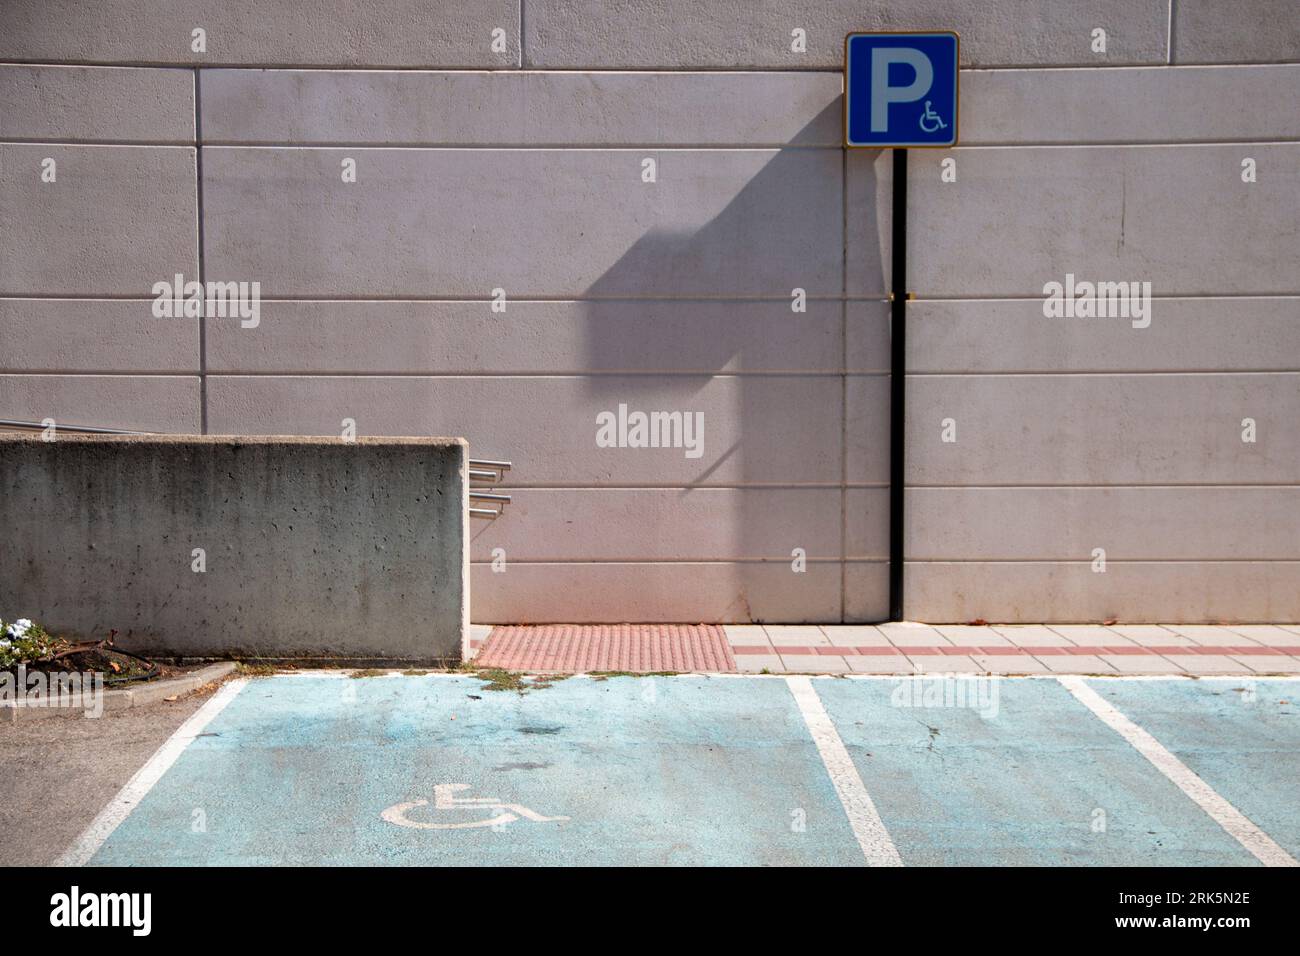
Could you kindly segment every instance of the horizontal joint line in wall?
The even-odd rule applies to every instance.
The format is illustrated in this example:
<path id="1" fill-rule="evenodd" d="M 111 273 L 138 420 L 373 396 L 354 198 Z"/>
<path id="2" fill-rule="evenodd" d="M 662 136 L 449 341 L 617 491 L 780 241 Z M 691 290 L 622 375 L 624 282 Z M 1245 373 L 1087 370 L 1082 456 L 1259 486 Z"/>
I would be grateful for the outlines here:
<path id="1" fill-rule="evenodd" d="M 33 369 L 29 368 L 13 369 L 0 368 L 0 376 L 50 376 L 73 377 L 139 377 L 143 378 L 156 377 L 163 378 L 186 377 L 198 377 L 202 370 L 196 366 L 191 368 L 173 369 L 123 369 L 101 370 L 73 369 Z"/>
<path id="2" fill-rule="evenodd" d="M 1121 141 L 1094 141 L 1074 143 L 1036 142 L 1014 142 L 977 144 L 967 143 L 951 148 L 957 151 L 1020 149 L 1102 149 L 1125 148 L 1145 149 L 1150 148 L 1188 148 L 1226 146 L 1293 145 L 1300 141 L 1294 138 L 1269 138 L 1240 138 L 1220 140 L 1196 140 L 1163 142 Z"/>
<path id="3" fill-rule="evenodd" d="M 514 372 L 414 373 L 401 372 L 395 373 L 336 373 L 302 372 L 290 374 L 270 373 L 248 373 L 232 371 L 215 372 L 209 367 L 207 374 L 211 377 L 240 378 L 329 378 L 380 379 L 393 378 L 416 379 L 510 379 L 533 378 L 585 380 L 595 378 L 659 376 L 663 373 L 575 372 L 518 373 Z M 716 370 L 708 372 L 691 372 L 673 373 L 674 377 L 733 379 L 761 377 L 842 378 L 847 373 L 837 370 L 786 373 L 780 372 L 742 373 Z M 888 376 L 887 372 L 872 373 L 848 373 L 849 378 L 879 378 Z M 80 374 L 129 374 L 125 373 L 75 373 Z"/>
<path id="4" fill-rule="evenodd" d="M 508 305 L 531 303 L 574 303 L 663 302 L 668 303 L 765 302 L 790 304 L 790 296 L 786 294 L 748 294 L 737 292 L 712 295 L 697 293 L 685 295 L 546 295 L 527 293 L 508 295 Z M 491 296 L 443 295 L 301 295 L 261 294 L 262 302 L 383 304 L 388 303 L 492 303 Z M 129 301 L 152 302 L 155 297 L 132 293 L 84 293 L 17 291 L 0 291 L 0 299 L 14 299 L 92 301 Z M 1300 298 L 1300 292 L 1265 292 L 1261 293 L 1199 293 L 1152 295 L 1153 301 L 1220 300 L 1230 301 L 1255 300 L 1290 300 Z M 1042 295 L 943 296 L 914 294 L 909 303 L 913 305 L 927 303 L 1042 302 Z M 807 301 L 834 303 L 889 302 L 883 295 L 810 293 L 806 297 Z M 1076 320 L 1051 320 L 1058 322 L 1068 322 Z"/>
<path id="5" fill-rule="evenodd" d="M 507 290 L 507 316 L 503 320 L 498 313 L 493 316 L 500 321 L 508 321 L 508 310 L 511 305 L 527 303 L 596 303 L 609 304 L 623 302 L 707 303 L 720 302 L 768 302 L 789 304 L 791 300 L 789 294 L 763 294 L 751 295 L 740 293 L 709 295 L 702 294 L 674 295 L 562 295 L 550 296 L 532 293 L 511 293 Z M 488 304 L 494 300 L 491 296 L 380 296 L 368 295 L 348 296 L 344 295 L 307 297 L 275 294 L 262 294 L 261 302 L 343 302 L 370 303 L 403 302 L 475 303 Z M 833 303 L 843 302 L 841 295 L 821 293 L 809 293 L 806 300 Z"/>
<path id="6" fill-rule="evenodd" d="M 1164 61 L 1154 61 L 1150 63 L 1121 64 L 1109 65 L 1067 65 L 1046 67 L 1040 65 L 1010 66 L 1004 67 L 964 66 L 960 69 L 964 74 L 1014 72 L 1036 72 L 1046 69 L 1061 71 L 1098 72 L 1147 70 L 1161 70 L 1193 68 L 1239 69 L 1243 67 L 1283 67 L 1300 65 L 1300 61 L 1271 61 L 1227 63 L 1218 62 L 1210 63 L 1183 62 L 1170 64 Z"/>
<path id="7" fill-rule="evenodd" d="M 492 143 L 475 142 L 457 143 L 410 141 L 401 142 L 355 141 L 336 141 L 228 140 L 204 138 L 202 148 L 232 149 L 333 150 L 337 149 L 427 151 L 480 151 L 515 152 L 538 151 L 664 152 L 679 151 L 782 151 L 791 150 L 820 151 L 841 150 L 842 146 L 836 143 L 637 143 L 591 143 L 567 142 L 522 144 L 518 142 Z"/>
<path id="8" fill-rule="evenodd" d="M 1071 370 L 1055 369 L 1029 370 L 1021 369 L 1007 370 L 931 371 L 908 370 L 907 378 L 1034 377 L 1113 377 L 1136 376 L 1192 376 L 1197 377 L 1214 376 L 1255 375 L 1288 375 L 1300 373 L 1300 368 L 1266 369 L 1134 369 L 1112 370 Z"/>
<path id="9" fill-rule="evenodd" d="M 675 559 L 653 558 L 563 559 L 532 559 L 510 558 L 509 565 L 555 565 L 564 566 L 587 565 L 705 565 L 763 564 L 790 565 L 790 555 L 778 556 L 770 558 L 685 558 Z M 842 563 L 853 564 L 888 564 L 888 557 L 839 558 L 835 557 L 814 557 L 810 555 L 806 559 L 809 564 L 837 565 Z M 471 560 L 471 566 L 490 567 L 492 560 Z"/>
<path id="10" fill-rule="evenodd" d="M 44 137 L 0 138 L 0 144 L 26 145 L 115 146 L 150 148 L 173 146 L 223 149 L 334 150 L 338 149 L 426 151 L 600 151 L 604 152 L 655 151 L 840 151 L 843 145 L 835 143 L 748 142 L 740 143 L 692 143 L 670 142 L 597 143 L 559 142 L 554 143 L 482 142 L 452 143 L 424 141 L 403 141 L 395 142 L 360 140 L 321 141 L 204 139 L 201 143 L 194 139 L 124 139 Z M 1058 142 L 1032 141 L 967 143 L 950 148 L 959 151 L 986 149 L 1015 149 L 1148 148 L 1292 145 L 1300 142 L 1300 137 L 1292 138 L 1201 140 L 1193 141 L 1116 141 Z"/>
<path id="11" fill-rule="evenodd" d="M 1239 292 L 1226 293 L 1204 292 L 1152 294 L 1152 301 L 1206 300 L 1216 300 L 1289 299 L 1300 298 L 1300 292 Z M 956 303 L 969 302 L 1043 302 L 1044 296 L 1040 294 L 991 294 L 976 296 L 926 294 L 914 292 L 908 303 L 915 304 L 925 302 Z M 1090 319 L 1055 319 L 1045 321 L 1086 324 Z M 852 301 L 856 296 L 848 296 Z"/>
<path id="12" fill-rule="evenodd" d="M 906 490 L 972 490 L 1097 489 L 1107 490 L 1128 489 L 1179 489 L 1284 488 L 1300 488 L 1300 482 L 1208 482 L 1204 481 L 1174 482 L 1143 482 L 1085 483 L 1070 482 L 1054 483 L 995 483 L 985 484 L 907 483 Z"/>
<path id="13" fill-rule="evenodd" d="M 382 378 L 431 379 L 496 378 L 627 378 L 646 377 L 669 378 L 839 378 L 843 377 L 864 378 L 888 376 L 888 370 L 816 370 L 798 369 L 726 370 L 704 369 L 652 370 L 579 370 L 557 371 L 499 370 L 457 372 L 451 371 L 427 371 L 239 370 L 235 369 L 215 370 L 210 367 L 205 372 L 211 377 L 266 378 Z M 97 377 L 130 376 L 144 377 L 159 376 L 198 375 L 202 371 L 197 368 L 171 369 L 35 369 L 26 367 L 10 369 L 0 368 L 0 375 L 27 376 L 93 376 Z"/>
<path id="14" fill-rule="evenodd" d="M 115 146 L 148 148 L 169 147 L 195 148 L 197 142 L 192 139 L 122 140 L 83 138 L 79 139 L 53 138 L 0 138 L 0 145 L 55 145 L 78 146 Z"/>
<path id="15" fill-rule="evenodd" d="M 736 146 L 718 145 L 691 146 L 687 145 L 567 145 L 555 146 L 527 145 L 399 145 L 354 143 L 344 146 L 309 144 L 286 144 L 278 143 L 266 145 L 242 144 L 220 144 L 205 138 L 201 148 L 217 150 L 293 150 L 297 151 L 332 150 L 340 148 L 395 151 L 458 152 L 464 151 L 529 152 L 547 151 L 554 152 L 642 152 L 652 150 L 665 152 L 678 151 L 713 152 L 776 152 L 789 149 L 828 150 L 833 147 L 817 146 L 798 146 L 790 144 L 771 146 L 748 144 Z"/>
<path id="16" fill-rule="evenodd" d="M 1300 137 L 1272 137 L 1263 139 L 1226 138 L 1218 139 L 1176 140 L 1104 140 L 1092 139 L 1076 142 L 1065 142 L 1034 140 L 967 142 L 951 148 L 958 151 L 986 149 L 1057 148 L 1123 148 L 1178 147 L 1276 145 L 1286 145 L 1300 142 Z"/>
<path id="17" fill-rule="evenodd" d="M 685 492 L 704 490 L 834 490 L 887 489 L 888 483 L 854 482 L 846 484 L 838 482 L 725 482 L 702 484 L 665 483 L 659 484 L 642 482 L 633 484 L 591 484 L 583 485 L 571 483 L 517 482 L 511 480 L 497 484 L 502 490 L 517 491 L 681 491 Z"/>
<path id="18" fill-rule="evenodd" d="M 63 145 L 83 148 L 106 149 L 167 149 L 171 150 L 180 149 L 193 151 L 197 148 L 195 143 L 188 141 L 179 141 L 175 144 L 169 144 L 142 142 L 103 142 L 81 141 L 66 141 L 31 139 L 0 139 L 0 145 L 29 145 L 33 146 L 42 145 Z"/>
<path id="19" fill-rule="evenodd" d="M 1000 372 L 944 372 L 906 373 L 909 378 L 914 376 L 933 378 L 1005 377 L 1033 377 L 1056 378 L 1064 376 L 1075 377 L 1093 377 L 1116 378 L 1137 375 L 1145 376 L 1156 375 L 1202 377 L 1209 375 L 1229 376 L 1246 375 L 1294 375 L 1296 370 L 1278 370 L 1241 371 L 1231 370 L 1151 371 L 1136 370 L 1094 371 L 1060 371 L 1032 372 L 1028 371 Z"/>
<path id="20" fill-rule="evenodd" d="M 1219 564 L 1223 563 L 1278 564 L 1300 564 L 1300 558 L 1278 558 L 1254 557 L 1240 558 L 1218 557 L 1174 558 L 1116 558 L 1108 556 L 1106 560 L 1107 565 L 1116 564 L 1132 565 L 1147 564 Z M 1007 559 L 963 558 L 909 558 L 905 562 L 911 564 L 975 564 L 1008 565 L 1041 564 L 1089 567 L 1094 563 L 1091 558 L 1073 559 L 1061 558 Z"/>
<path id="21" fill-rule="evenodd" d="M 888 377 L 888 372 L 792 371 L 764 371 L 744 372 L 716 371 L 628 372 L 619 371 L 577 372 L 341 372 L 318 371 L 282 372 L 214 371 L 210 366 L 204 373 L 197 369 L 174 370 L 59 370 L 5 369 L 0 366 L 0 376 L 39 377 L 45 376 L 110 378 L 118 377 L 161 378 L 187 377 L 205 374 L 211 378 L 249 379 L 266 378 L 293 379 L 399 379 L 422 380 L 507 379 L 561 379 L 582 380 L 606 378 L 681 378 L 700 379 L 818 378 L 835 379 L 846 377 L 862 379 Z"/>
<path id="22" fill-rule="evenodd" d="M 813 378 L 838 378 L 846 376 L 860 378 L 888 376 L 889 370 L 864 371 L 829 369 L 748 369 L 741 370 L 693 369 L 658 370 L 580 369 L 564 371 L 547 370 L 419 371 L 347 371 L 312 370 L 279 371 L 215 369 L 209 366 L 208 375 L 233 377 L 322 378 L 443 378 L 448 379 L 471 378 L 636 378 L 645 377 L 668 378 L 765 378 L 782 377 Z M 23 372 L 13 374 L 48 374 Z M 102 374 L 136 374 L 114 372 Z"/>
<path id="23" fill-rule="evenodd" d="M 625 67 L 565 67 L 547 68 L 534 65 L 524 69 L 508 63 L 499 66 L 413 65 L 378 65 L 347 63 L 331 64 L 308 63 L 197 61 L 180 64 L 169 61 L 125 60 L 90 60 L 13 58 L 0 60 L 0 65 L 72 67 L 137 68 L 186 70 L 237 70 L 255 72 L 300 71 L 349 72 L 443 73 L 495 75 L 550 74 L 572 74 L 581 75 L 590 73 L 635 75 L 678 74 L 735 74 L 746 75 L 813 74 L 844 75 L 841 66 L 816 66 L 730 67 L 726 66 L 654 67 L 631 68 Z"/>
<path id="24" fill-rule="evenodd" d="M 523 304 L 601 304 L 655 302 L 686 304 L 693 303 L 722 303 L 733 302 L 790 304 L 790 296 L 781 294 L 755 295 L 737 293 L 712 296 L 700 294 L 684 295 L 642 295 L 578 296 L 508 295 L 508 306 Z M 295 296 L 262 294 L 259 301 L 307 304 L 328 303 L 380 304 L 395 303 L 488 304 L 495 300 L 489 296 L 480 297 L 460 295 L 452 296 Z M 89 294 L 31 292 L 0 292 L 0 300 L 109 301 L 129 301 L 147 303 L 155 301 L 154 297 L 129 293 L 111 293 Z M 806 295 L 806 301 L 837 303 L 846 301 L 840 294 L 813 294 Z M 861 301 L 885 302 L 881 297 L 854 297 Z M 504 321 L 499 314 L 493 314 L 493 320 Z"/>
<path id="25" fill-rule="evenodd" d="M 152 60 L 115 60 L 52 58 L 0 58 L 0 65 L 170 69 L 176 70 L 309 71 L 350 72 L 445 73 L 494 75 L 537 74 L 583 74 L 594 73 L 618 75 L 702 74 L 778 75 L 785 73 L 800 75 L 812 74 L 843 75 L 843 66 L 835 65 L 710 66 L 706 65 L 680 66 L 568 66 L 549 68 L 531 64 L 524 69 L 510 63 L 497 66 L 341 64 L 223 61 L 195 61 L 183 63 Z M 1170 63 L 1163 59 L 1124 63 L 1037 63 L 973 64 L 961 66 L 961 73 L 1046 72 L 1100 72 L 1192 68 L 1206 69 L 1275 68 L 1297 65 L 1297 60 L 1265 60 L 1228 63 L 1188 61 Z"/>

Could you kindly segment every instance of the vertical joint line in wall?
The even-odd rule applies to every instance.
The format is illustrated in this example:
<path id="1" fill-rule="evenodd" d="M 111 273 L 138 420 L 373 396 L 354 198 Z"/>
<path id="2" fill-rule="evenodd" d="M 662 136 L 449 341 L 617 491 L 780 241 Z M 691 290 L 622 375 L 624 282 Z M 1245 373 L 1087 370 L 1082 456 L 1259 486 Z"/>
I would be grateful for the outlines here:
<path id="1" fill-rule="evenodd" d="M 1167 27 L 1167 64 L 1172 64 L 1173 60 L 1174 30 L 1175 8 L 1175 0 L 1168 0 Z"/>
<path id="2" fill-rule="evenodd" d="M 525 0 L 519 0 L 518 13 L 518 33 L 519 55 L 519 68 L 523 69 L 525 65 L 524 35 L 525 11 Z"/>
<path id="3" fill-rule="evenodd" d="M 196 200 L 197 254 L 198 281 L 202 289 L 206 290 L 205 279 L 202 140 L 201 119 L 201 92 L 200 67 L 194 67 L 194 121 L 195 143 Z M 208 406 L 206 364 L 206 321 L 207 299 L 205 291 L 203 307 L 199 317 L 199 344 L 200 414 L 201 434 L 208 434 Z"/>

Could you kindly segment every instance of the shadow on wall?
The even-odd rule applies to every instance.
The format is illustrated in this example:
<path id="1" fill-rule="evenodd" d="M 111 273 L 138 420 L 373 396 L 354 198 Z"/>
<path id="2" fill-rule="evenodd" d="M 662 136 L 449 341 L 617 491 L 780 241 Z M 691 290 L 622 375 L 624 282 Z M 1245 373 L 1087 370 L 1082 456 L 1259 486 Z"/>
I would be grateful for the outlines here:
<path id="1" fill-rule="evenodd" d="M 617 416 L 620 404 L 632 411 L 704 412 L 702 455 L 680 459 L 681 487 L 676 493 L 683 501 L 703 486 L 842 484 L 841 421 L 844 414 L 844 368 L 845 158 L 842 149 L 783 148 L 775 151 L 707 151 L 696 159 L 704 164 L 762 163 L 756 172 L 707 224 L 694 229 L 652 228 L 588 289 L 585 316 L 587 352 L 583 367 L 590 372 L 636 372 L 632 375 L 593 375 L 585 380 L 598 408 Z M 842 620 L 843 487 L 836 496 L 792 495 L 784 499 L 801 509 L 781 524 L 800 529 L 782 552 L 773 553 L 770 515 L 761 514 L 772 500 L 744 494 L 728 496 L 730 510 L 713 539 L 696 541 L 690 558 L 763 557 L 765 569 L 746 563 L 734 573 L 723 620 L 773 620 L 773 607 L 789 606 L 790 620 Z M 807 322 L 810 334 L 834 314 L 837 364 L 822 369 L 772 363 L 772 345 L 752 330 L 761 308 L 783 309 L 790 322 Z M 666 198 L 655 201 L 658 221 L 689 217 L 692 211 L 669 207 L 677 151 L 645 152 L 658 163 L 656 183 L 643 184 Z M 866 229 L 868 248 L 854 250 L 865 261 L 867 287 L 883 288 L 885 269 L 875 227 Z M 708 328 L 685 330 L 670 310 L 712 299 Z M 677 449 L 617 447 L 606 450 L 608 456 L 684 455 Z M 810 509 L 830 496 L 834 505 L 834 540 L 818 540 L 829 523 Z M 792 573 L 790 552 L 794 547 L 834 563 L 810 561 L 805 576 Z M 790 141 L 796 144 L 842 109 L 838 99 Z M 834 440 L 808 445 L 808 436 L 822 430 L 801 424 L 831 418 Z M 799 314 L 789 308 L 794 288 L 806 289 L 809 311 Z M 866 196 L 875 195 L 874 164 L 861 163 Z M 733 373 L 799 371 L 800 377 Z M 636 473 L 636 467 L 624 457 L 617 474 Z M 799 587 L 811 588 L 815 598 L 796 596 Z M 768 599 L 755 599 L 755 588 L 763 588 Z M 676 595 L 664 595 L 665 605 L 672 606 Z"/>

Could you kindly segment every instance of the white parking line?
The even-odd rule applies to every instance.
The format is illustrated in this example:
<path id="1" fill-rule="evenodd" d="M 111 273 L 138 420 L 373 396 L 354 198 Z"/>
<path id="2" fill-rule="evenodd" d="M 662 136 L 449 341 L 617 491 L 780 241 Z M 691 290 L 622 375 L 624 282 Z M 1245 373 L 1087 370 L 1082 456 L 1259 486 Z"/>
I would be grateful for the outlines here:
<path id="1" fill-rule="evenodd" d="M 1063 676 L 1058 680 L 1077 699 L 1128 742 L 1265 866 L 1299 866 L 1296 860 L 1153 737 L 1098 694 L 1081 677 Z"/>
<path id="2" fill-rule="evenodd" d="M 875 866 L 903 866 L 901 858 L 880 817 L 840 737 L 815 690 L 811 680 L 805 676 L 790 676 L 786 681 L 809 730 L 868 865 Z"/>
<path id="3" fill-rule="evenodd" d="M 101 811 L 81 835 L 55 862 L 55 866 L 84 866 L 172 765 L 184 750 L 248 683 L 248 678 L 238 678 L 225 684 L 174 732 Z"/>

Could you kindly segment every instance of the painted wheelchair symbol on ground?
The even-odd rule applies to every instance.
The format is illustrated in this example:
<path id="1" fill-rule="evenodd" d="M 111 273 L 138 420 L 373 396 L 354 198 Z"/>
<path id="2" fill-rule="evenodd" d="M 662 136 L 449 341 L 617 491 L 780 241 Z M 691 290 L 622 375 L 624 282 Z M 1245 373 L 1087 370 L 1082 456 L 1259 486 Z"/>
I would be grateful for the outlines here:
<path id="1" fill-rule="evenodd" d="M 382 819 L 396 825 L 415 829 L 448 830 L 487 827 L 501 828 L 522 818 L 535 822 L 556 822 L 569 820 L 569 816 L 545 816 L 519 804 L 506 803 L 495 797 L 456 797 L 456 793 L 471 789 L 471 785 L 463 783 L 435 784 L 433 809 L 457 811 L 469 809 L 498 811 L 486 819 L 457 822 L 428 822 L 409 819 L 408 813 L 417 808 L 427 806 L 430 801 L 418 800 L 396 804 L 381 812 Z"/>

